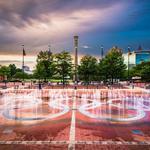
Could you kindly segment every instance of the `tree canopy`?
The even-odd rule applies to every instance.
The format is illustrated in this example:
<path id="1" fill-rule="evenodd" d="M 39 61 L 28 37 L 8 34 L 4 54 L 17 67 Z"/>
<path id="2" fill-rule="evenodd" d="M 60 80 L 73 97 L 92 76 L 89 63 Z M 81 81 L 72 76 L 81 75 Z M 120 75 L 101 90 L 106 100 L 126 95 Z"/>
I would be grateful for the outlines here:
<path id="1" fill-rule="evenodd" d="M 121 50 L 119 48 L 115 47 L 113 47 L 100 62 L 99 65 L 99 72 L 103 79 L 110 79 L 113 84 L 114 79 L 120 79 L 123 75 L 126 69 L 126 64 L 125 66 L 124 61 Z"/>
<path id="2" fill-rule="evenodd" d="M 44 79 L 46 81 L 47 79 L 51 79 L 55 72 L 55 64 L 53 60 L 54 58 L 53 54 L 48 52 L 49 51 L 42 51 L 38 54 L 37 59 L 37 63 L 36 68 L 34 72 L 34 76 L 39 79 Z"/>
<path id="3" fill-rule="evenodd" d="M 42 80 L 47 81 L 50 79 L 61 79 L 64 85 L 68 79 L 73 79 L 74 71 L 74 66 L 72 62 L 72 58 L 69 52 L 63 51 L 59 53 L 53 54 L 51 52 L 47 51 L 42 51 L 38 54 L 37 58 L 37 62 L 36 67 L 34 71 L 34 75 L 33 76 L 26 73 L 23 73 L 22 69 L 16 68 L 15 64 L 11 64 L 8 66 L 1 66 L 0 64 L 0 75 L 4 77 L 8 76 L 7 77 L 8 80 L 18 79 L 22 79 L 24 75 L 25 79 L 33 78 Z M 80 63 L 77 68 L 78 77 L 80 81 L 85 81 L 83 82 L 89 83 L 92 81 L 111 81 L 112 84 L 116 79 L 121 79 L 126 80 L 127 78 L 127 72 L 125 63 L 124 65 L 124 60 L 122 54 L 122 50 L 117 47 L 113 47 L 113 48 L 109 50 L 107 54 L 103 58 L 98 61 L 97 60 L 94 56 L 86 55 L 81 58 Z M 140 78 L 144 81 L 150 82 L 150 62 L 141 62 L 143 63 L 137 65 L 129 70 L 130 79 L 133 77 L 137 76 L 142 77 Z"/>
<path id="4" fill-rule="evenodd" d="M 61 77 L 63 84 L 64 85 L 66 80 L 69 78 L 71 78 L 72 74 L 72 69 L 73 71 L 72 67 L 73 69 L 72 58 L 71 56 L 68 52 L 64 51 L 55 55 L 56 66 L 56 70 L 59 76 Z"/>
<path id="5" fill-rule="evenodd" d="M 80 62 L 80 65 L 78 67 L 78 72 L 80 79 L 86 81 L 84 82 L 89 82 L 93 80 L 94 80 L 94 78 L 97 74 L 97 59 L 95 57 L 88 55 L 84 56 L 83 56 Z"/>
<path id="6" fill-rule="evenodd" d="M 130 72 L 132 77 L 133 77 L 137 76 L 142 78 L 143 81 L 150 81 L 150 61 L 148 62 L 143 62 L 140 64 L 139 64 L 132 68 Z"/>

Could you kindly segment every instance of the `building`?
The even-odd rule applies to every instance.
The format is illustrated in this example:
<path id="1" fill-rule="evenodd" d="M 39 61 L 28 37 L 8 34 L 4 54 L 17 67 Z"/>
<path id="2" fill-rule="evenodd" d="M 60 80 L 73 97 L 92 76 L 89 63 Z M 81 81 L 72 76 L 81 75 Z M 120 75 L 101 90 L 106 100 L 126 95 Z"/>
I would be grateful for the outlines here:
<path id="1" fill-rule="evenodd" d="M 31 71 L 29 66 L 23 66 L 24 72 L 28 74 L 33 74 L 33 72 Z"/>
<path id="2" fill-rule="evenodd" d="M 129 60 L 129 68 L 133 68 L 132 67 L 137 65 L 141 63 L 141 62 L 145 62 L 150 61 L 150 50 L 139 50 L 131 52 L 130 51 Z M 124 59 L 124 63 L 128 66 L 128 53 L 124 53 L 126 54 L 123 54 Z"/>

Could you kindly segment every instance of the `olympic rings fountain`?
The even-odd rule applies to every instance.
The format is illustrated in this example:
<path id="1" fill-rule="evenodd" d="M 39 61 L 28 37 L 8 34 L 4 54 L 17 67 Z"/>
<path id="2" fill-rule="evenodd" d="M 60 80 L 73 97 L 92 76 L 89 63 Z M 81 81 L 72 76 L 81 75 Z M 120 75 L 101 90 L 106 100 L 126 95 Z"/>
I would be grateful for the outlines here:
<path id="1" fill-rule="evenodd" d="M 73 108 L 71 103 L 74 97 L 76 100 L 76 110 L 87 117 L 95 119 L 104 121 L 117 122 L 127 122 L 136 121 L 142 119 L 146 116 L 147 112 L 150 111 L 150 94 L 146 92 L 137 91 L 133 90 L 132 91 L 128 90 L 96 90 L 92 89 L 86 90 L 87 89 L 80 90 L 76 90 L 76 92 L 72 89 L 68 89 L 64 90 L 62 89 L 48 90 L 8 90 L 2 91 L 2 95 L 0 98 L 0 115 L 9 120 L 24 121 L 28 122 L 32 121 L 39 121 L 57 118 L 67 113 Z M 47 99 L 42 99 L 45 97 Z"/>

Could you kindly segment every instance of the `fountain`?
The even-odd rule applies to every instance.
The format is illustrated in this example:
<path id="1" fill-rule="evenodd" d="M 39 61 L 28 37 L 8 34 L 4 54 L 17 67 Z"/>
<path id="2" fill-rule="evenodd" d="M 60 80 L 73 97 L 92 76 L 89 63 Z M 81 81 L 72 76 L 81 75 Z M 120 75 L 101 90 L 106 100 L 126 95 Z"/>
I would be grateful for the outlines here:
<path id="1" fill-rule="evenodd" d="M 138 92 L 140 91 L 131 90 L 133 91 L 125 90 L 108 90 L 104 92 L 105 91 L 101 90 L 101 94 L 99 94 L 99 91 L 95 91 L 95 95 L 97 96 L 94 96 L 93 101 L 91 98 L 91 103 L 81 105 L 79 108 L 79 111 L 86 116 L 87 116 L 94 119 L 106 121 L 115 122 L 127 122 L 136 121 L 142 119 L 146 116 L 146 111 L 150 111 L 150 97 L 148 94 L 144 93 L 140 94 Z M 99 112 L 98 114 L 93 111 L 93 109 L 97 110 Z M 85 93 L 84 92 L 84 97 L 85 99 L 86 98 Z M 103 99 L 101 98 L 105 98 L 105 100 Z M 83 98 L 83 100 L 84 102 L 85 100 Z M 108 95 L 108 100 L 107 98 Z M 134 98 L 133 96 L 134 94 Z"/>
<path id="2" fill-rule="evenodd" d="M 54 91 L 42 90 L 21 90 L 7 91 L 9 90 L 1 92 L 3 93 L 2 97 L 0 99 L 1 104 L 0 105 L 1 114 L 6 118 L 10 120 L 22 121 L 45 120 L 55 118 L 64 114 L 68 112 L 69 110 L 69 106 L 65 104 L 67 98 L 63 96 L 61 92 L 53 90 Z M 47 97 L 48 99 L 48 101 L 46 102 L 44 101 L 43 97 Z M 43 109 L 47 110 L 47 112 L 45 112 L 44 114 Z M 42 104 L 45 103 L 44 105 Z"/>
<path id="3" fill-rule="evenodd" d="M 90 118 L 104 121 L 117 122 L 127 122 L 136 121 L 142 119 L 146 116 L 146 112 L 150 110 L 150 97 L 149 93 L 132 90 L 133 91 L 127 90 L 97 90 L 99 89 L 94 90 L 88 89 L 90 90 L 77 90 L 76 95 L 73 95 L 73 89 L 69 89 L 65 90 L 61 89 L 52 89 L 50 90 L 46 89 L 40 90 L 34 89 L 26 90 L 22 89 L 14 90 L 5 90 L 1 91 L 2 95 L 0 99 L 0 112 L 2 116 L 6 119 L 10 120 L 23 121 L 40 121 L 44 120 L 53 119 L 63 115 L 69 112 L 71 108 L 72 104 L 73 97 L 77 98 L 76 99 L 76 103 L 78 112 Z"/>

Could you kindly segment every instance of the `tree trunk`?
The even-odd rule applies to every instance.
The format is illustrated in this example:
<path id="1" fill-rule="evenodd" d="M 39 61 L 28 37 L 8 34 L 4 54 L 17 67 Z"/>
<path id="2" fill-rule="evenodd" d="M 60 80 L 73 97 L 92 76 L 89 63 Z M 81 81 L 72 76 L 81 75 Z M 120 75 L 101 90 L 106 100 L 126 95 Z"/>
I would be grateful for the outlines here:
<path id="1" fill-rule="evenodd" d="M 63 88 L 65 86 L 65 82 L 64 73 L 62 77 L 63 79 Z"/>
<path id="2" fill-rule="evenodd" d="M 112 74 L 112 76 L 112 86 L 113 84 L 113 80 L 114 78 Z"/>

